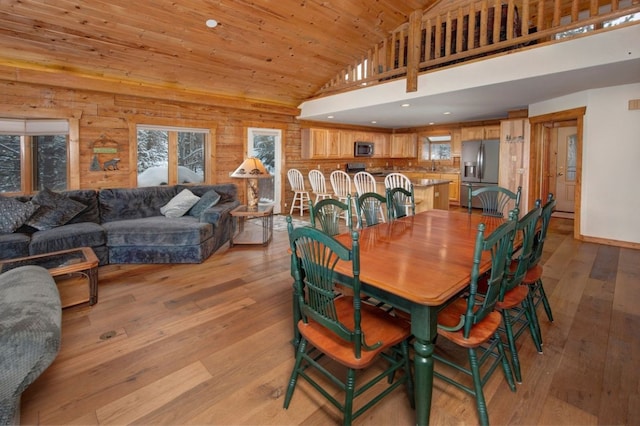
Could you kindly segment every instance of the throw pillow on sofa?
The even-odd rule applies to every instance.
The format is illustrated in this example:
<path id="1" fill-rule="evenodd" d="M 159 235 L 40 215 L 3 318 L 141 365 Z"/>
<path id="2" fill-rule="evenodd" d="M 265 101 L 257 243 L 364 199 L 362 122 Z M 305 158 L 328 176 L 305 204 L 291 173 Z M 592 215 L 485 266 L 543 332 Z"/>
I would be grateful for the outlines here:
<path id="1" fill-rule="evenodd" d="M 170 200 L 167 204 L 161 207 L 160 212 L 165 216 L 171 218 L 175 218 L 183 216 L 188 211 L 201 199 L 197 196 L 187 189 L 184 189 Z"/>
<path id="2" fill-rule="evenodd" d="M 209 190 L 202 195 L 197 203 L 189 210 L 188 214 L 195 217 L 199 217 L 205 210 L 216 205 L 220 201 L 221 197 L 215 190 Z"/>
<path id="3" fill-rule="evenodd" d="M 22 226 L 38 208 L 38 206 L 30 201 L 24 203 L 12 198 L 0 196 L 0 233 L 12 233 Z"/>
<path id="4" fill-rule="evenodd" d="M 74 217 L 85 209 L 87 206 L 64 195 L 53 191 L 45 187 L 45 188 L 37 193 L 31 200 L 40 206 L 31 217 L 27 220 L 26 224 L 39 230 L 45 230 L 54 228 L 65 224 Z"/>

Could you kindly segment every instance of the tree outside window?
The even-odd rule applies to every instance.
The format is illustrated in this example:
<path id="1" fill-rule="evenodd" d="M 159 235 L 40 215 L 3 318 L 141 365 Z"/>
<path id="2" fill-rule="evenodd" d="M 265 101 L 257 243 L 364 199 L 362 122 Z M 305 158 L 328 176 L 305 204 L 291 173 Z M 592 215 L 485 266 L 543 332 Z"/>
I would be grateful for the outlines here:
<path id="1" fill-rule="evenodd" d="M 58 191 L 68 189 L 68 160 L 69 140 L 68 131 L 69 125 L 66 120 L 43 120 L 0 119 L 0 192 L 7 193 L 29 193 L 47 188 Z"/>
<path id="2" fill-rule="evenodd" d="M 138 126 L 137 135 L 138 146 L 137 155 L 138 187 L 185 183 L 199 183 L 204 181 L 205 171 L 205 149 L 208 131 L 204 129 L 172 128 L 148 126 Z M 171 167 L 175 167 L 176 182 L 171 182 L 169 171 Z"/>
<path id="3" fill-rule="evenodd" d="M 444 135 L 442 136 L 430 136 L 422 138 L 422 160 L 451 160 L 451 139 L 450 135 Z"/>

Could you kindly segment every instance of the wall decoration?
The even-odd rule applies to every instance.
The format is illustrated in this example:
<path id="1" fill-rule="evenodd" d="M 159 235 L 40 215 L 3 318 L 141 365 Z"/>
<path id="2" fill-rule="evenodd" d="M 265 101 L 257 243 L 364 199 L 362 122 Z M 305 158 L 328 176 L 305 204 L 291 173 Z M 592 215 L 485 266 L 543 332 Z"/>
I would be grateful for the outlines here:
<path id="1" fill-rule="evenodd" d="M 119 146 L 118 142 L 108 138 L 103 134 L 98 140 L 94 141 L 92 148 L 93 156 L 90 167 L 90 171 L 112 171 L 119 170 L 118 164 L 121 160 L 118 156 L 119 150 Z"/>

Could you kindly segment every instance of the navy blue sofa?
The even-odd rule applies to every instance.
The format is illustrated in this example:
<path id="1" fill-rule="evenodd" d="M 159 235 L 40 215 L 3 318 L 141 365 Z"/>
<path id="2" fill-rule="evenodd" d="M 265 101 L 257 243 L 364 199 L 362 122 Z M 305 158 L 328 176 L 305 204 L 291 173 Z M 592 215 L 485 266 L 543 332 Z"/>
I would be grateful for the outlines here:
<path id="1" fill-rule="evenodd" d="M 201 263 L 229 240 L 233 227 L 230 212 L 241 203 L 237 200 L 237 188 L 235 184 L 218 184 L 214 185 L 183 185 L 93 190 L 76 190 L 61 192 L 66 196 L 87 206 L 84 210 L 64 225 L 44 230 L 38 230 L 24 226 L 9 234 L 0 234 L 0 259 L 7 259 L 81 247 L 91 247 L 99 259 L 101 265 L 129 263 Z M 217 204 L 205 210 L 197 217 L 186 215 L 176 218 L 167 218 L 159 210 L 186 187 L 196 196 L 202 196 L 206 191 L 214 190 L 221 196 Z M 18 197 L 22 201 L 28 201 L 32 197 Z"/>

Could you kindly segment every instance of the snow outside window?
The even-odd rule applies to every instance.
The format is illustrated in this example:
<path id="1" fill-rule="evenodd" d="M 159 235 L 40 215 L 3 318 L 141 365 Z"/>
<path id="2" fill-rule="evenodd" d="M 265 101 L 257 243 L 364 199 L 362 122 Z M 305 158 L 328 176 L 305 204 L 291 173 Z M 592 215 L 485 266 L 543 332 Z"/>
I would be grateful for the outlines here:
<path id="1" fill-rule="evenodd" d="M 137 129 L 137 159 L 138 187 L 185 183 L 199 183 L 205 181 L 205 148 L 209 130 L 205 129 L 139 125 Z M 175 173 L 169 173 L 171 169 Z"/>

